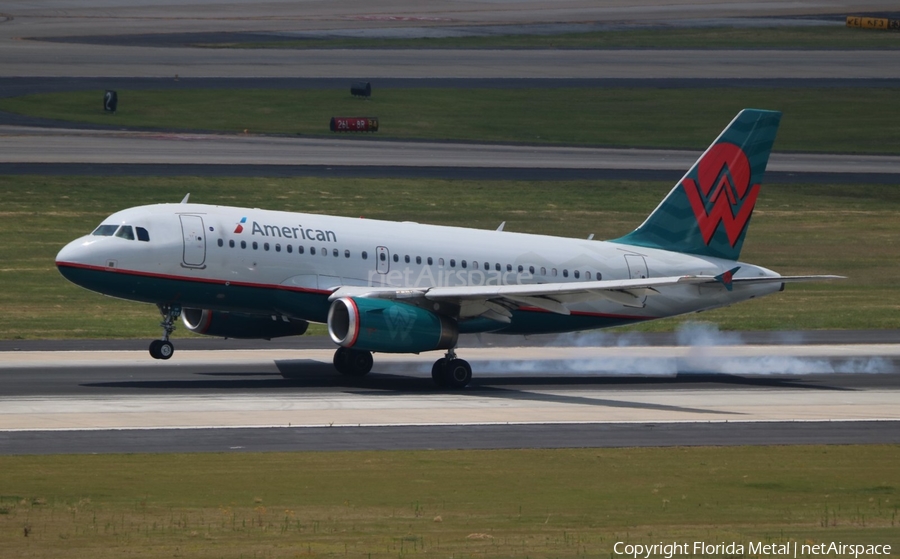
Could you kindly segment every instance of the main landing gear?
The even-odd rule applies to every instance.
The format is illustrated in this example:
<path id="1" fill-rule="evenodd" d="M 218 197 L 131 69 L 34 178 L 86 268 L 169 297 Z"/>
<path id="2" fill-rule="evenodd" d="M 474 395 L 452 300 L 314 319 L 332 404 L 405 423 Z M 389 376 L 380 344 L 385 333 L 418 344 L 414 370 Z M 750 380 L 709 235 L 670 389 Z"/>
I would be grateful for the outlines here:
<path id="1" fill-rule="evenodd" d="M 449 349 L 444 357 L 437 360 L 432 367 L 432 377 L 435 383 L 440 387 L 444 388 L 459 389 L 465 387 L 471 381 L 472 375 L 471 367 L 467 361 L 457 358 L 454 349 Z"/>
<path id="2" fill-rule="evenodd" d="M 181 314 L 181 307 L 177 305 L 162 305 L 161 303 L 158 307 L 163 319 L 160 325 L 163 329 L 163 336 L 161 340 L 154 340 L 149 347 L 149 353 L 155 359 L 167 360 L 174 354 L 174 346 L 169 340 L 170 335 L 175 329 L 175 323 Z"/>
<path id="3" fill-rule="evenodd" d="M 336 370 L 343 375 L 358 377 L 364 376 L 370 372 L 373 366 L 373 357 L 371 352 L 340 347 L 336 351 L 333 358 L 333 363 Z"/>

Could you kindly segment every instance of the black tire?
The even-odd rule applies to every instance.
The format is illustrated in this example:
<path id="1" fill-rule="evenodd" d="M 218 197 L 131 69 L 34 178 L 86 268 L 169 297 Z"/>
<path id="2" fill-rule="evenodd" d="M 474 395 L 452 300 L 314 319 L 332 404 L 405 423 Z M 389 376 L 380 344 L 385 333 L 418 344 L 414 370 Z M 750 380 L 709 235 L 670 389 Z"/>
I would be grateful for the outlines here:
<path id="1" fill-rule="evenodd" d="M 149 352 L 152 358 L 157 359 L 161 359 L 160 348 L 161 344 L 163 343 L 162 340 L 153 340 L 150 344 L 149 348 Z"/>
<path id="2" fill-rule="evenodd" d="M 447 386 L 446 365 L 447 361 L 446 358 L 440 358 L 433 364 L 432 371 L 432 378 L 436 385 L 441 388 L 445 388 Z"/>
<path id="3" fill-rule="evenodd" d="M 335 352 L 333 359 L 333 364 L 335 368 L 340 374 L 345 375 L 349 374 L 351 362 L 350 351 L 340 346 Z"/>
<path id="4" fill-rule="evenodd" d="M 167 360 L 171 358 L 174 353 L 174 347 L 172 343 L 168 341 L 161 341 L 158 350 L 159 358 L 163 360 Z"/>
<path id="5" fill-rule="evenodd" d="M 454 359 L 449 362 L 445 368 L 445 375 L 447 386 L 454 389 L 459 389 L 468 385 L 472 377 L 472 371 L 470 366 L 467 361 L 460 359 Z"/>
<path id="6" fill-rule="evenodd" d="M 350 358 L 350 375 L 355 376 L 365 376 L 370 372 L 374 364 L 374 360 L 371 352 L 356 350 L 352 350 Z"/>

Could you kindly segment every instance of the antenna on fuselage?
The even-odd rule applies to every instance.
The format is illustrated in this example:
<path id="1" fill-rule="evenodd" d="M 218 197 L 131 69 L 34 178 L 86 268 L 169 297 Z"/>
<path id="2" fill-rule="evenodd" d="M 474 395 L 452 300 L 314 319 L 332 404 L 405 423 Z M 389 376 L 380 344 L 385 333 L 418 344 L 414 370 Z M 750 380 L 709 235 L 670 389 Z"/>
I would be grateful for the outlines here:
<path id="1" fill-rule="evenodd" d="M 506 224 L 506 221 L 503 221 L 498 227 L 496 230 L 497 231 L 503 231 Z"/>
<path id="2" fill-rule="evenodd" d="M 593 233 L 588 236 L 587 240 L 593 240 L 594 236 L 594 234 Z"/>
<path id="3" fill-rule="evenodd" d="M 189 199 L 190 193 L 187 193 L 180 203 L 183 204 L 187 204 Z"/>

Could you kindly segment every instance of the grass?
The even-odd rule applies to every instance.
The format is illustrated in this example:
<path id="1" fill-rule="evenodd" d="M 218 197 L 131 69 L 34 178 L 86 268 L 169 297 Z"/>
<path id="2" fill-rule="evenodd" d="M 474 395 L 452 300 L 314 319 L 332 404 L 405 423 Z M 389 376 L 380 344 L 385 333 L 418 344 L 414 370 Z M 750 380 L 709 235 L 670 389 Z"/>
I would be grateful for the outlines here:
<path id="1" fill-rule="evenodd" d="M 379 89 L 376 82 L 373 97 L 368 102 L 351 97 L 347 90 L 215 90 L 119 91 L 119 113 L 112 115 L 101 112 L 102 91 L 37 94 L 0 100 L 0 110 L 67 121 L 156 128 L 312 135 L 333 135 L 328 129 L 331 116 L 378 116 L 381 130 L 370 137 L 587 145 L 704 149 L 741 108 L 751 107 L 778 110 L 785 112 L 776 146 L 780 151 L 798 151 L 900 154 L 900 90 L 888 88 L 714 88 L 683 89 L 619 88 L 459 89 Z"/>
<path id="2" fill-rule="evenodd" d="M 247 557 L 571 557 L 611 555 L 614 542 L 653 544 L 661 541 L 750 542 L 844 542 L 900 545 L 900 479 L 897 468 L 900 446 L 838 446 L 543 450 L 103 455 L 0 457 L 0 544 L 4 557 L 87 557 L 99 559 L 124 556 Z"/>
<path id="3" fill-rule="evenodd" d="M 674 48 L 792 48 L 815 49 L 900 49 L 900 33 L 851 29 L 837 25 L 824 26 L 766 27 L 741 28 L 729 27 L 701 28 L 657 28 L 544 35 L 514 35 L 478 37 L 394 39 L 340 38 L 306 39 L 252 42 L 198 43 L 193 46 L 211 48 L 311 49 L 322 48 L 344 48 L 489 49 L 530 48 L 539 49 Z"/>
<path id="4" fill-rule="evenodd" d="M 0 196 L 4 201 L 0 223 L 0 284 L 0 339 L 155 337 L 158 333 L 156 310 L 149 306 L 107 298 L 69 284 L 55 271 L 54 256 L 66 242 L 93 229 L 103 218 L 117 210 L 136 205 L 180 200 L 189 191 L 196 202 L 465 226 L 490 229 L 507 220 L 506 230 L 584 238 L 594 232 L 598 239 L 618 237 L 636 227 L 671 188 L 671 184 L 616 181 L 543 182 L 284 178 L 209 179 L 205 178 L 0 176 Z M 850 276 L 849 280 L 819 284 L 791 284 L 784 293 L 700 315 L 728 330 L 900 328 L 900 304 L 895 295 L 900 232 L 900 189 L 885 185 L 764 185 L 741 259 L 789 274 L 832 273 Z M 642 330 L 670 330 L 696 315 L 644 324 Z"/>

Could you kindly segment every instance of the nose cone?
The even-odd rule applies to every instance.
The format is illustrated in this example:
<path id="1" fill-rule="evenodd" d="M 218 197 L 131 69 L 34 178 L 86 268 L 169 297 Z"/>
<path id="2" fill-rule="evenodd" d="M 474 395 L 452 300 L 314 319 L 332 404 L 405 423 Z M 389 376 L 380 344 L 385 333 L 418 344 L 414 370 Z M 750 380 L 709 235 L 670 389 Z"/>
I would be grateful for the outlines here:
<path id="1" fill-rule="evenodd" d="M 55 262 L 60 273 L 70 281 L 79 285 L 83 285 L 79 278 L 79 270 L 89 269 L 97 265 L 91 261 L 91 253 L 90 246 L 93 242 L 90 236 L 85 236 L 71 242 L 61 249 L 57 255 Z"/>
<path id="2" fill-rule="evenodd" d="M 68 264 L 79 264 L 84 263 L 88 254 L 87 248 L 90 244 L 89 237 L 82 237 L 69 243 L 60 250 L 56 257 L 56 262 L 57 266 Z"/>

